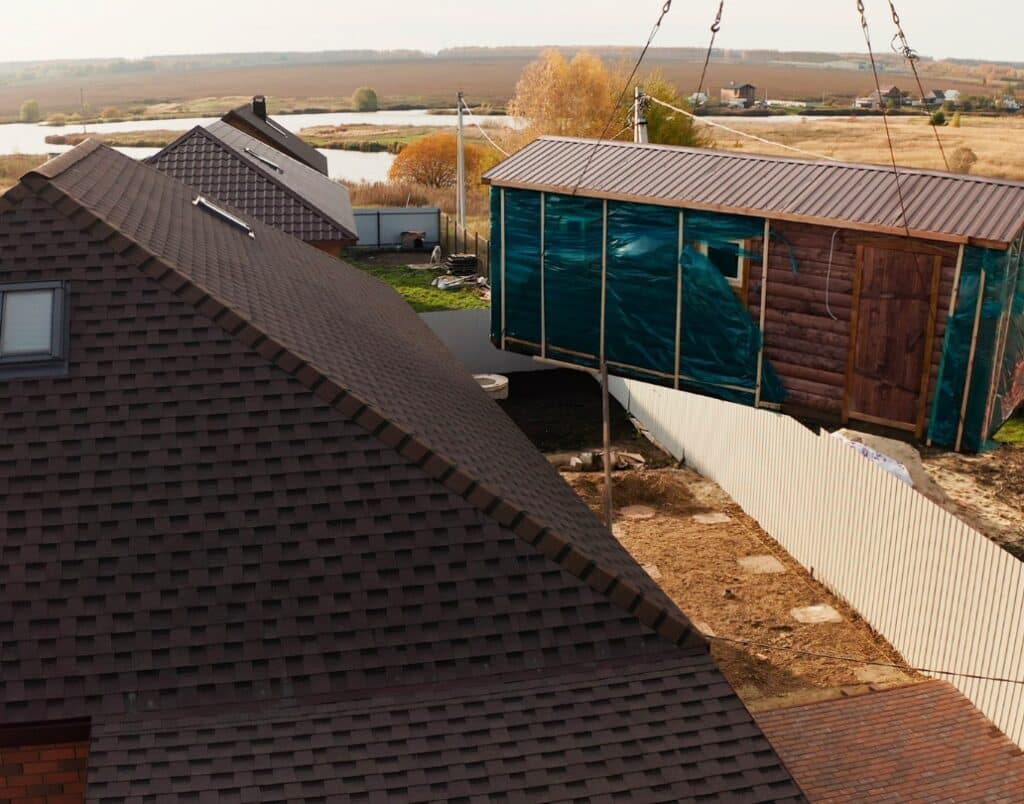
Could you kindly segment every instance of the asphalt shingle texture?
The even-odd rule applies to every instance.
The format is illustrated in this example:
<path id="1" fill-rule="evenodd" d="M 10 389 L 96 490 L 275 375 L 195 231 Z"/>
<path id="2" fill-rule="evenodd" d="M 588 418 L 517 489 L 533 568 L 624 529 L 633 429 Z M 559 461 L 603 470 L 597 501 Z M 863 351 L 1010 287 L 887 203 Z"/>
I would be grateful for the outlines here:
<path id="1" fill-rule="evenodd" d="M 328 175 L 328 166 L 326 157 L 299 137 L 268 117 L 262 118 L 254 112 L 251 104 L 244 104 L 225 114 L 221 120 L 227 124 L 247 131 L 282 152 L 296 159 L 323 174 Z"/>

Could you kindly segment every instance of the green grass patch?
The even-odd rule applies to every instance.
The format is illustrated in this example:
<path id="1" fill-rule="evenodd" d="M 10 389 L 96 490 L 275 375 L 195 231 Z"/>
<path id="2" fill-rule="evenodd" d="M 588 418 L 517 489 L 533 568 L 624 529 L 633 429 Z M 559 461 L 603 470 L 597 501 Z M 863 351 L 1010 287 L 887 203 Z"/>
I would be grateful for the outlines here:
<path id="1" fill-rule="evenodd" d="M 415 270 L 403 265 L 395 266 L 375 266 L 360 262 L 352 262 L 355 266 L 380 279 L 395 288 L 417 312 L 428 312 L 467 309 L 488 309 L 489 303 L 480 297 L 479 291 L 472 286 L 452 291 L 443 291 L 431 286 L 431 281 L 441 273 L 433 270 Z"/>
<path id="2" fill-rule="evenodd" d="M 1008 420 L 996 434 L 993 439 L 1002 443 L 1013 444 L 1024 444 L 1024 418 L 1019 417 L 1015 417 Z"/>

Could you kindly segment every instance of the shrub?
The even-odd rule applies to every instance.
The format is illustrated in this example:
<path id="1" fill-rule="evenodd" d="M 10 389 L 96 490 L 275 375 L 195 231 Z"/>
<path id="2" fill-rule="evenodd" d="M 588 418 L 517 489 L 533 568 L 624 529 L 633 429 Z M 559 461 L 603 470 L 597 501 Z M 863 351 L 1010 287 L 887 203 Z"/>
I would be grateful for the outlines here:
<path id="1" fill-rule="evenodd" d="M 930 124 L 934 126 L 942 126 L 946 125 L 946 116 L 944 110 L 937 110 L 930 116 Z"/>
<path id="2" fill-rule="evenodd" d="M 121 110 L 116 107 L 106 107 L 101 112 L 101 117 L 105 119 L 115 119 L 123 116 Z"/>
<path id="3" fill-rule="evenodd" d="M 67 124 L 67 116 L 62 113 L 56 113 L 51 115 L 47 118 L 47 122 L 52 126 L 61 127 Z"/>
<path id="4" fill-rule="evenodd" d="M 38 102 L 34 100 L 26 100 L 21 106 L 19 118 L 22 122 L 31 123 L 39 122 L 41 118 L 40 108 Z"/>
<path id="5" fill-rule="evenodd" d="M 960 112 L 956 112 L 953 116 L 949 126 L 956 128 L 961 128 L 961 116 Z"/>
<path id="6" fill-rule="evenodd" d="M 952 154 L 949 160 L 950 170 L 957 173 L 968 174 L 977 162 L 978 158 L 974 151 L 966 147 L 958 147 Z"/>
<path id="7" fill-rule="evenodd" d="M 379 100 L 376 91 L 369 87 L 361 87 L 353 93 L 351 101 L 352 108 L 356 111 L 363 112 L 375 112 L 379 110 Z"/>

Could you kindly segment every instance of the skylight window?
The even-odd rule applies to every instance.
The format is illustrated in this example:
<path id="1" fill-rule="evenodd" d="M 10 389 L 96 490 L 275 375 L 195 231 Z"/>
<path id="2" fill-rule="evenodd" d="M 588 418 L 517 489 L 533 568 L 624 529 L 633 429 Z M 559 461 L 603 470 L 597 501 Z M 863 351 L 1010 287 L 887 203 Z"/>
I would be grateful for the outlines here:
<path id="1" fill-rule="evenodd" d="M 67 369 L 68 336 L 65 283 L 57 281 L 0 284 L 0 378 L 52 376 L 64 373 Z"/>
<path id="2" fill-rule="evenodd" d="M 270 167 L 276 171 L 283 173 L 283 169 L 276 163 L 258 153 L 249 147 L 245 147 L 243 151 L 258 161 Z"/>
<path id="3" fill-rule="evenodd" d="M 249 224 L 201 195 L 198 195 L 193 201 L 193 205 L 208 210 L 221 218 L 227 222 L 245 231 L 250 238 L 255 238 L 254 232 Z"/>

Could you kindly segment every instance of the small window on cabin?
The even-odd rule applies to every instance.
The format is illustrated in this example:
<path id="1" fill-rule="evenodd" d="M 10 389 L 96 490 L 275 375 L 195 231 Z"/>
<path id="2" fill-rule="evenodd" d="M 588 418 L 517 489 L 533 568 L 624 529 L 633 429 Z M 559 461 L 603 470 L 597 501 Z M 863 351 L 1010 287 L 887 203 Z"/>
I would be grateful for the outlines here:
<path id="1" fill-rule="evenodd" d="M 33 283 L 0 284 L 0 378 L 51 376 L 64 373 L 67 367 L 67 346 L 66 285 L 61 282 L 37 282 Z"/>
<path id="2" fill-rule="evenodd" d="M 743 288 L 746 277 L 747 258 L 742 255 L 747 250 L 748 244 L 742 240 L 735 240 L 724 243 L 716 243 L 700 242 L 696 244 L 697 250 L 706 257 L 715 266 L 731 285 L 737 288 Z"/>

